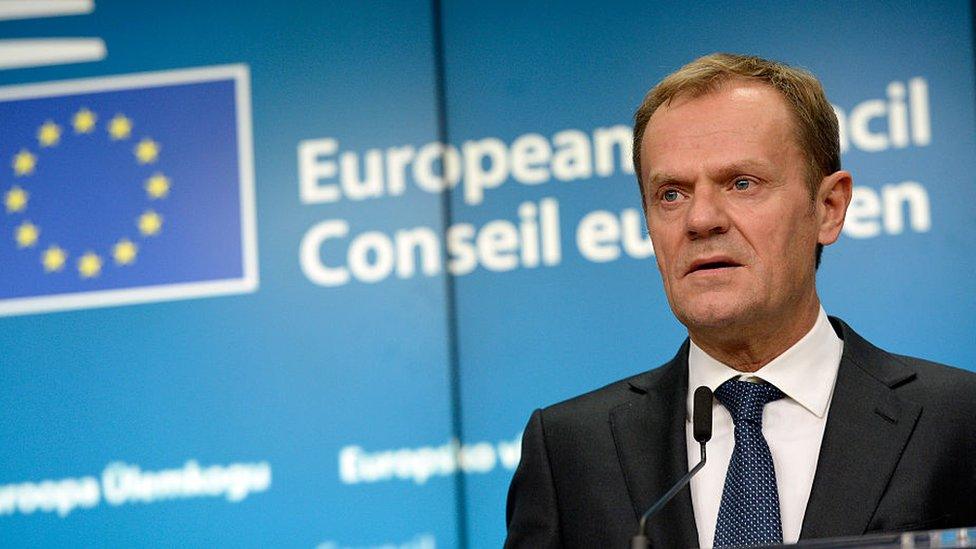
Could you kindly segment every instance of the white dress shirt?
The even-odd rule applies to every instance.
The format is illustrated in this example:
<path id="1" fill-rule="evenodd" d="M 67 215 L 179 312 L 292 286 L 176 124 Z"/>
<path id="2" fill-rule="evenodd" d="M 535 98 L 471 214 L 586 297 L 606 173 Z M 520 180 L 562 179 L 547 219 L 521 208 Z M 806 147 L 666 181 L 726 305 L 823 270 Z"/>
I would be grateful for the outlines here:
<path id="1" fill-rule="evenodd" d="M 815 473 L 829 406 L 843 350 L 843 342 L 835 333 L 822 307 L 813 328 L 794 345 L 755 373 L 743 374 L 718 361 L 691 342 L 688 361 L 689 368 L 688 417 L 686 432 L 689 469 L 700 461 L 700 445 L 694 440 L 691 419 L 694 389 L 704 385 L 714 390 L 726 380 L 740 376 L 744 380 L 763 380 L 777 387 L 786 397 L 769 403 L 764 407 L 762 431 L 771 451 L 776 475 L 784 543 L 794 543 L 798 540 Z M 706 446 L 708 458 L 706 464 L 692 480 L 690 487 L 695 518 L 701 547 L 712 547 L 725 479 L 734 445 L 733 421 L 728 411 L 715 399 L 713 403 L 713 434 Z"/>

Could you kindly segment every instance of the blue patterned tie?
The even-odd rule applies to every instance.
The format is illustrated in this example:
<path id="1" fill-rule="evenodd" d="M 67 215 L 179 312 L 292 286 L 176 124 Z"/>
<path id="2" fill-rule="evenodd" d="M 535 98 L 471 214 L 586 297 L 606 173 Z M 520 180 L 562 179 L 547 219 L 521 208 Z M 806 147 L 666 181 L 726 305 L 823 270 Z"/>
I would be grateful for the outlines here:
<path id="1" fill-rule="evenodd" d="M 726 478 L 717 521 L 714 542 L 715 547 L 745 546 L 782 543 L 782 530 L 775 472 L 770 451 L 762 432 L 762 421 L 763 409 L 767 403 L 785 397 L 783 393 L 774 386 L 764 383 L 754 383 L 730 379 L 717 388 L 715 395 L 733 417 L 735 443 Z"/>

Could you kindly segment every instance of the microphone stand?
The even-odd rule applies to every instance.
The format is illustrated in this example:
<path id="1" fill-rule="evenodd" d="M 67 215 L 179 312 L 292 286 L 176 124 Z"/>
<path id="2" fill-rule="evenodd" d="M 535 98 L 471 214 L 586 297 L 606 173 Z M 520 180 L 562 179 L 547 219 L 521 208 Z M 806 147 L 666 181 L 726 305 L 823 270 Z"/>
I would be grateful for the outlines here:
<path id="1" fill-rule="evenodd" d="M 662 508 L 683 488 L 689 483 L 691 479 L 704 465 L 706 461 L 706 454 L 705 443 L 703 440 L 700 444 L 701 459 L 699 463 L 679 480 L 668 492 L 643 514 L 640 520 L 638 534 L 632 537 L 631 542 L 631 549 L 649 549 L 649 541 L 646 535 L 646 525 L 649 518 L 655 514 Z"/>
<path id="2" fill-rule="evenodd" d="M 706 463 L 706 443 L 710 440 L 712 432 L 712 416 L 713 394 L 709 387 L 701 386 L 696 389 L 693 399 L 693 434 L 695 439 L 700 445 L 701 460 L 685 475 L 662 497 L 640 517 L 638 533 L 631 538 L 631 549 L 649 549 L 646 526 L 649 519 L 662 508 L 683 488 L 689 483 L 691 479 Z"/>

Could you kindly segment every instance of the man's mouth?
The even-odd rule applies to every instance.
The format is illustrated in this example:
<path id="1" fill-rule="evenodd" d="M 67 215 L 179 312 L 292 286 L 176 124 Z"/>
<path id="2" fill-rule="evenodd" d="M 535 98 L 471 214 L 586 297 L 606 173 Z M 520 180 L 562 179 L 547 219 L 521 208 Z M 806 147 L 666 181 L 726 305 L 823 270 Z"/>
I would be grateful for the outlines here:
<path id="1" fill-rule="evenodd" d="M 741 264 L 729 258 L 723 257 L 713 257 L 711 258 L 704 258 L 693 262 L 688 270 L 686 274 L 691 274 L 704 271 L 715 271 L 743 266 Z"/>

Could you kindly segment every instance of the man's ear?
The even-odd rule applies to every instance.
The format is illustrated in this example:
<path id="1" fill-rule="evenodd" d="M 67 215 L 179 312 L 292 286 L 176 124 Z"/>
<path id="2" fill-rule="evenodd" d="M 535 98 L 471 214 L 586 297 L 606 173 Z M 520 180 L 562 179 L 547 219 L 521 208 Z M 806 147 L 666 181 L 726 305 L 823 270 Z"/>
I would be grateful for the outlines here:
<path id="1" fill-rule="evenodd" d="M 823 178 L 820 184 L 815 204 L 820 225 L 818 240 L 819 244 L 828 245 L 834 243 L 838 238 L 842 229 L 848 207 L 852 198 L 852 189 L 853 183 L 851 174 L 847 171 L 840 170 Z"/>

